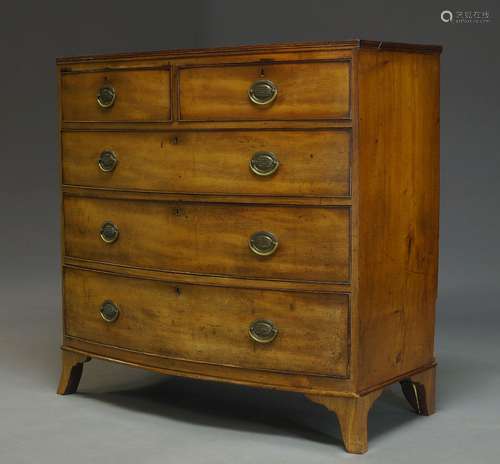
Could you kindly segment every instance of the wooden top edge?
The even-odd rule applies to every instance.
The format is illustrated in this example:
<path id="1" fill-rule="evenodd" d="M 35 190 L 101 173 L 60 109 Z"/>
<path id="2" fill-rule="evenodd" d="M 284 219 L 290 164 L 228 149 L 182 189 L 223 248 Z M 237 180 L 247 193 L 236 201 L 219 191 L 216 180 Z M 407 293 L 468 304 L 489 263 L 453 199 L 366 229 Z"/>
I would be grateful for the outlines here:
<path id="1" fill-rule="evenodd" d="M 431 44 L 415 44 L 407 43 L 389 42 L 381 41 L 363 40 L 359 40 L 358 46 L 361 48 L 373 48 L 382 50 L 395 51 L 401 51 L 429 53 L 441 53 L 443 48 L 441 45 Z"/>
<path id="2" fill-rule="evenodd" d="M 135 59 L 189 57 L 192 56 L 226 55 L 244 53 L 282 52 L 289 51 L 313 51 L 336 50 L 360 48 L 367 48 L 398 51 L 409 51 L 433 53 L 441 53 L 442 47 L 438 45 L 414 44 L 390 42 L 354 39 L 343 41 L 316 42 L 296 43 L 281 43 L 248 45 L 210 48 L 161 50 L 148 52 L 122 53 L 94 55 L 85 56 L 63 57 L 56 58 L 56 63 L 61 64 L 81 62 L 90 62 Z"/>

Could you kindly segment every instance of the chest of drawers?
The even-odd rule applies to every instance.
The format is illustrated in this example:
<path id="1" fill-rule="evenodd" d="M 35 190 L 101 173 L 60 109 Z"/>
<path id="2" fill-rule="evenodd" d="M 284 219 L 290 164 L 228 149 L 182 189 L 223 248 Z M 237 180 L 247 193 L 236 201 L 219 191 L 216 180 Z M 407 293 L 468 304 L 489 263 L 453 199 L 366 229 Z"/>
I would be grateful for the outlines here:
<path id="1" fill-rule="evenodd" d="M 439 179 L 439 47 L 353 40 L 341 42 L 188 50 L 59 59 L 63 251 L 63 365 L 58 393 L 67 394 L 77 390 L 84 362 L 94 357 L 168 374 L 298 392 L 336 412 L 345 448 L 359 454 L 367 450 L 367 418 L 370 408 L 386 386 L 400 381 L 405 396 L 418 414 L 429 415 L 434 411 L 434 318 L 437 282 Z"/>

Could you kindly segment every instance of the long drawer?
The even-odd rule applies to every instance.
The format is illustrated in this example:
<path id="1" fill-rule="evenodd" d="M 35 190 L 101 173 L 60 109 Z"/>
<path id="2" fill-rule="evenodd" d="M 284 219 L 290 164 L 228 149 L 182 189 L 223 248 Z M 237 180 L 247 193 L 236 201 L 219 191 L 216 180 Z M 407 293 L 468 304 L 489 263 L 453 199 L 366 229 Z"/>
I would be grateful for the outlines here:
<path id="1" fill-rule="evenodd" d="M 350 195 L 350 130 L 303 130 L 297 131 L 180 131 L 175 133 L 147 132 L 64 132 L 62 136 L 63 162 L 63 180 L 65 184 L 106 188 L 187 193 L 240 194 L 275 196 L 346 196 Z"/>
<path id="2" fill-rule="evenodd" d="M 350 210 L 346 207 L 305 207 L 186 203 L 101 199 L 67 196 L 64 201 L 65 254 L 72 257 L 131 266 L 189 273 L 297 281 L 349 282 L 350 277 Z"/>
<path id="3" fill-rule="evenodd" d="M 77 72 L 62 73 L 61 82 L 61 101 L 62 121 L 67 122 L 166 122 L 171 120 L 170 73 L 169 67 L 144 69 L 109 69 L 101 71 Z"/>
<path id="4" fill-rule="evenodd" d="M 236 64 L 198 66 L 180 66 L 178 73 L 179 119 L 190 121 L 298 120 L 350 119 L 350 61 L 322 61 L 296 62 Z"/>
<path id="5" fill-rule="evenodd" d="M 66 335 L 117 347 L 178 359 L 245 368 L 339 376 L 348 376 L 349 354 L 349 296 L 342 294 L 322 294 L 226 288 L 170 283 L 116 276 L 67 268 L 64 273 L 65 301 L 65 327 Z"/>

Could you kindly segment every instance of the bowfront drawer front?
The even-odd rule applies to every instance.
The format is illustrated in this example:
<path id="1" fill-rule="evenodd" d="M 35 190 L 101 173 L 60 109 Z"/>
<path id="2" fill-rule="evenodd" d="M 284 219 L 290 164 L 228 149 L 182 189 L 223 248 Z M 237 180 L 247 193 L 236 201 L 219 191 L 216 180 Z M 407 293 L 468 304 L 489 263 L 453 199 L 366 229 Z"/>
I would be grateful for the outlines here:
<path id="1" fill-rule="evenodd" d="M 226 131 L 162 133 L 158 132 L 64 132 L 62 137 L 63 157 L 63 180 L 64 184 L 117 189 L 191 193 L 236 194 L 276 196 L 348 196 L 350 192 L 350 130 L 310 130 L 301 131 Z"/>
<path id="2" fill-rule="evenodd" d="M 66 72 L 62 74 L 61 89 L 62 121 L 67 122 L 166 122 L 171 120 L 170 91 L 170 71 L 168 67 L 135 70 L 131 69 L 125 69 L 88 72 Z"/>
<path id="3" fill-rule="evenodd" d="M 245 368 L 306 373 L 344 377 L 348 376 L 349 348 L 349 302 L 347 294 L 323 294 L 239 289 L 168 283 L 113 276 L 89 271 L 66 269 L 64 282 L 65 290 L 65 325 L 67 335 L 99 343 L 162 356 L 205 363 L 234 366 Z"/>
<path id="4" fill-rule="evenodd" d="M 346 207 L 298 207 L 203 203 L 205 204 L 101 199 L 67 196 L 64 201 L 65 256 L 137 267 L 200 274 L 297 281 L 348 282 L 350 278 L 350 210 Z"/>
<path id="5" fill-rule="evenodd" d="M 346 119 L 350 118 L 350 61 L 315 61 L 307 62 L 260 63 L 231 65 L 184 66 L 179 68 L 178 74 L 179 110 L 179 119 L 189 121 L 220 121 L 231 120 L 238 121 L 261 120 L 315 120 Z"/>

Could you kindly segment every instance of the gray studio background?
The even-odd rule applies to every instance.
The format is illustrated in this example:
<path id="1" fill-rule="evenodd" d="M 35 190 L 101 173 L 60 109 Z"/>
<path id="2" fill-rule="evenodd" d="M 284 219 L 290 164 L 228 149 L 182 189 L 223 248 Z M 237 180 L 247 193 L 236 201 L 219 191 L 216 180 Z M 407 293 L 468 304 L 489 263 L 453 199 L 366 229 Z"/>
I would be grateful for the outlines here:
<path id="1" fill-rule="evenodd" d="M 167 463 L 319 463 L 352 461 L 395 463 L 401 462 L 480 463 L 498 460 L 500 430 L 499 261 L 499 78 L 500 8 L 492 2 L 470 0 L 459 2 L 430 2 L 240 1 L 86 1 L 54 2 L 23 1 L 3 3 L 0 15 L 1 100 L 0 229 L 0 458 L 1 464 L 74 462 Z M 438 413 L 429 419 L 412 414 L 397 388 L 389 390 L 373 408 L 370 418 L 370 451 L 359 459 L 343 453 L 335 417 L 298 395 L 255 390 L 234 386 L 169 378 L 95 360 L 86 366 L 79 394 L 64 398 L 54 395 L 59 373 L 60 316 L 58 155 L 55 60 L 56 56 L 293 41 L 357 38 L 442 44 L 441 130 L 442 168 L 440 283 L 439 289 L 437 348 L 438 362 Z M 445 24 L 439 19 L 442 9 L 490 11 L 490 24 Z"/>

